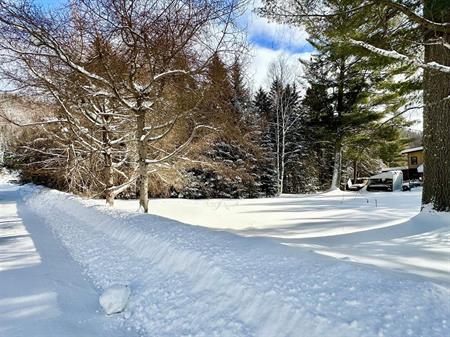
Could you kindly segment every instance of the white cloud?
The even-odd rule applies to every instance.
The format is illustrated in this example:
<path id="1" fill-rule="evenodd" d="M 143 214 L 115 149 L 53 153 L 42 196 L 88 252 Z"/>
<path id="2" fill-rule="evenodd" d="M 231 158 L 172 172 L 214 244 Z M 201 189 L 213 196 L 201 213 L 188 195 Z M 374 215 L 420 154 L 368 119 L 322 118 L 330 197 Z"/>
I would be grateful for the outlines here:
<path id="1" fill-rule="evenodd" d="M 287 59 L 289 65 L 296 73 L 297 77 L 301 77 L 303 70 L 298 58 L 309 58 L 311 52 L 302 52 L 303 49 L 309 50 L 307 39 L 308 35 L 303 28 L 273 22 L 258 16 L 253 9 L 263 6 L 260 0 L 254 0 L 244 15 L 242 23 L 245 25 L 251 49 L 250 52 L 249 66 L 247 71 L 253 91 L 261 86 L 267 89 L 270 84 L 269 73 L 270 65 L 276 60 L 281 57 Z"/>
<path id="2" fill-rule="evenodd" d="M 254 12 L 250 12 L 247 18 L 248 32 L 250 40 L 254 41 L 256 39 L 263 39 L 266 41 L 273 41 L 274 45 L 283 49 L 297 49 L 305 46 L 309 43 L 306 40 L 309 36 L 303 28 L 267 21 L 267 19 L 257 16 Z"/>
<path id="3" fill-rule="evenodd" d="M 251 62 L 248 68 L 248 74 L 251 80 L 253 90 L 257 90 L 261 86 L 266 89 L 270 86 L 269 69 L 272 63 L 281 57 L 287 59 L 288 64 L 295 72 L 296 77 L 298 78 L 304 73 L 301 65 L 298 59 L 309 59 L 311 52 L 299 53 L 291 53 L 282 49 L 276 50 L 266 48 L 258 46 L 253 46 L 251 53 Z"/>
<path id="4" fill-rule="evenodd" d="M 267 48 L 297 50 L 302 48 L 308 45 L 307 39 L 308 35 L 302 27 L 277 23 L 257 15 L 254 11 L 263 6 L 261 0 L 253 0 L 249 5 L 242 18 L 242 22 L 246 29 L 250 40 L 259 44 Z M 269 45 L 272 41 L 273 46 Z"/>

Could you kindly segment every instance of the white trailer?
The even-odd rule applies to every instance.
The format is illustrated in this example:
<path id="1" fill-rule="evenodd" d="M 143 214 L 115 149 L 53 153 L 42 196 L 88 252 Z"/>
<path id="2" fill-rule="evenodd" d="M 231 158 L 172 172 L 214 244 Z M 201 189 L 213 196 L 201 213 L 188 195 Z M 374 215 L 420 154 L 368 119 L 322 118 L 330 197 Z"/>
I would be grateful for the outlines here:
<path id="1" fill-rule="evenodd" d="M 403 183 L 403 173 L 399 169 L 395 171 L 390 171 L 381 173 L 370 177 L 367 187 L 367 191 L 401 191 Z"/>

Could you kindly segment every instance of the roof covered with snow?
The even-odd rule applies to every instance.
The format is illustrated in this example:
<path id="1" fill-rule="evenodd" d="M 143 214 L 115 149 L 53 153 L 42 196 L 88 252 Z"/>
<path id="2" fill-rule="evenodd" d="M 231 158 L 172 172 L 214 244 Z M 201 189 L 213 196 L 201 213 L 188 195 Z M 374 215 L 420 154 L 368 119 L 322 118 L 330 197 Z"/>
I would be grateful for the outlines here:
<path id="1" fill-rule="evenodd" d="M 423 146 L 419 146 L 421 147 L 415 147 L 406 149 L 402 151 L 401 150 L 401 154 L 405 154 L 407 153 L 419 151 L 423 151 Z"/>
<path id="2" fill-rule="evenodd" d="M 402 172 L 400 171 L 386 171 L 388 172 L 383 172 L 376 175 L 370 177 L 370 179 L 391 179 L 398 175 L 402 174 Z"/>
<path id="3" fill-rule="evenodd" d="M 403 166 L 399 167 L 390 167 L 384 168 L 383 167 L 382 172 L 395 171 L 403 170 L 407 170 L 409 168 L 406 166 Z"/>

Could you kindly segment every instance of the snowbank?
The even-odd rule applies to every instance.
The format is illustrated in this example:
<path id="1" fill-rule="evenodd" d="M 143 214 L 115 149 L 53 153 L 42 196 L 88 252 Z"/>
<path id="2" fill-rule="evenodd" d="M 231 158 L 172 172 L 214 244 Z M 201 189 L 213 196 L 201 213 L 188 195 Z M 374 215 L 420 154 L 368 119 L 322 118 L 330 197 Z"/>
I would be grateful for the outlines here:
<path id="1" fill-rule="evenodd" d="M 129 284 L 134 291 L 124 315 L 126 324 L 152 336 L 268 336 L 346 337 L 359 336 L 411 336 L 442 337 L 450 334 L 448 319 L 450 312 L 449 289 L 418 278 L 339 261 L 312 253 L 282 246 L 264 238 L 242 238 L 229 233 L 190 226 L 168 219 L 150 215 L 126 213 L 97 206 L 92 202 L 55 191 L 27 187 L 23 189 L 27 205 L 53 229 L 75 259 L 84 266 L 87 274 L 99 288 L 105 289 L 114 284 Z"/>
<path id="2" fill-rule="evenodd" d="M 230 200 L 226 199 L 198 200 L 174 199 L 154 199 L 150 201 L 152 214 L 190 224 L 215 229 L 219 229 L 245 236 L 267 237 L 276 240 L 280 243 L 355 262 L 373 265 L 387 269 L 420 275 L 450 287 L 450 215 L 420 212 L 422 191 L 420 187 L 407 192 L 359 192 L 337 191 L 313 194 L 287 195 L 275 198 Z M 138 200 L 116 200 L 116 208 L 136 212 Z M 97 200 L 99 205 L 105 204 L 105 200 Z"/>
<path id="3" fill-rule="evenodd" d="M 0 337 L 130 337 L 139 336 L 133 331 L 120 325 L 120 319 L 112 319 L 101 312 L 98 302 L 98 291 L 90 281 L 82 275 L 82 268 L 71 257 L 49 229 L 30 208 L 23 204 L 19 191 L 21 186 L 0 183 Z"/>

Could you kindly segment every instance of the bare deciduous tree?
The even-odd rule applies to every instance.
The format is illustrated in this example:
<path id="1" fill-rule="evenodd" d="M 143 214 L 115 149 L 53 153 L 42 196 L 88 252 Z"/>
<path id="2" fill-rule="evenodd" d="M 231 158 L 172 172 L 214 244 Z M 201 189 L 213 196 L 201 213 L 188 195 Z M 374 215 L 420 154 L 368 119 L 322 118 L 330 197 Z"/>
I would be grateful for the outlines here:
<path id="1" fill-rule="evenodd" d="M 78 85 L 83 97 L 88 97 L 89 109 L 85 110 L 83 106 L 67 105 L 60 95 L 47 88 L 61 105 L 67 115 L 74 107 L 92 122 L 102 129 L 106 124 L 106 114 L 102 112 L 91 115 L 96 110 L 101 111 L 106 107 L 105 103 L 114 101 L 112 115 L 121 114 L 134 119 L 135 160 L 138 172 L 140 204 L 144 211 L 148 212 L 148 172 L 163 163 L 167 163 L 185 150 L 200 130 L 210 126 L 195 123 L 195 111 L 201 96 L 196 85 L 208 60 L 219 50 L 226 51 L 235 47 L 236 37 L 234 22 L 241 9 L 240 2 L 220 0 L 188 1 L 126 0 L 76 0 L 62 12 L 46 14 L 27 2 L 0 1 L 1 46 L 8 56 L 22 59 L 27 65 L 27 71 L 32 71 L 36 63 L 58 71 L 75 72 L 79 81 Z M 170 143 L 171 133 L 177 127 L 189 128 L 186 138 Z M 47 78 L 47 73 L 33 74 L 50 85 L 52 80 Z M 107 135 L 101 142 L 111 145 Z M 190 100 L 183 99 L 190 92 Z M 98 123 L 98 117 L 104 121 Z M 31 58 L 33 62 L 26 63 Z"/>
<path id="2" fill-rule="evenodd" d="M 295 75 L 295 71 L 288 63 L 286 58 L 281 57 L 272 64 L 269 71 L 269 75 L 272 81 L 271 97 L 273 109 L 275 115 L 271 124 L 275 134 L 276 169 L 277 173 L 278 189 L 279 194 L 283 193 L 283 189 L 285 173 L 285 169 L 289 155 L 292 149 L 288 148 L 288 140 L 290 135 L 295 132 L 295 128 L 300 119 L 300 112 L 298 106 L 298 99 L 294 83 Z"/>

